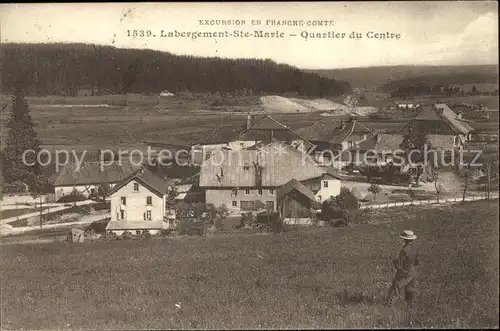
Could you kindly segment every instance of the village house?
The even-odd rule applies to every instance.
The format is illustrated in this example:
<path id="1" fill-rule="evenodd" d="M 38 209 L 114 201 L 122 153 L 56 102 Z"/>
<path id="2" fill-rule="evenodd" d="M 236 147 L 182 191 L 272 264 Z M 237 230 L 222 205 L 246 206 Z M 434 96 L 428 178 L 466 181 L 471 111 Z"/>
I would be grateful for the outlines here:
<path id="1" fill-rule="evenodd" d="M 76 193 L 87 198 L 97 195 L 104 195 L 106 189 L 110 189 L 116 184 L 137 170 L 138 166 L 128 162 L 106 162 L 93 161 L 89 162 L 84 162 L 80 165 L 76 162 L 69 163 L 64 166 L 54 182 L 54 190 L 56 201 L 63 197 L 73 193 Z"/>
<path id="2" fill-rule="evenodd" d="M 402 157 L 402 151 L 400 146 L 403 140 L 404 135 L 397 133 L 378 133 L 374 136 L 361 142 L 350 148 L 343 151 L 332 160 L 332 167 L 336 169 L 341 169 L 351 164 L 359 166 L 363 165 L 374 166 L 372 165 L 383 166 L 395 161 L 396 154 L 398 154 Z"/>
<path id="3" fill-rule="evenodd" d="M 355 120 L 345 121 L 336 124 L 332 121 L 328 119 L 323 119 L 310 126 L 296 130 L 299 134 L 316 146 L 314 150 L 314 157 L 317 162 L 322 163 L 332 163 L 332 157 L 337 156 L 341 151 L 353 148 L 360 143 L 375 136 L 373 132 L 360 122 Z"/>
<path id="4" fill-rule="evenodd" d="M 110 209 L 111 219 L 105 230 L 121 235 L 126 230 L 138 235 L 146 230 L 153 234 L 159 233 L 162 229 L 167 229 L 175 226 L 174 220 L 166 218 L 167 206 L 167 196 L 169 189 L 174 185 L 151 172 L 145 168 L 141 168 L 114 186 L 112 190 L 107 194 L 110 199 Z"/>
<path id="5" fill-rule="evenodd" d="M 320 166 L 310 156 L 274 138 L 272 142 L 258 149 L 248 149 L 236 151 L 224 150 L 214 154 L 202 164 L 200 176 L 199 186 L 205 190 L 205 201 L 216 206 L 226 205 L 230 211 L 253 211 L 266 208 L 277 212 L 277 189 L 293 179 L 300 181 L 313 192 L 317 201 L 323 201 L 340 193 L 341 181 L 336 171 L 330 168 Z"/>
<path id="6" fill-rule="evenodd" d="M 401 133 L 406 134 L 413 132 L 417 132 L 426 133 L 432 146 L 437 149 L 456 148 L 463 148 L 466 142 L 472 139 L 473 130 L 469 122 L 463 119 L 455 113 L 445 104 L 432 104 L 434 105 L 424 106 L 422 111 L 403 128 Z"/>
<path id="7" fill-rule="evenodd" d="M 216 130 L 197 144 L 193 145 L 191 151 L 194 159 L 201 161 L 208 159 L 213 151 L 218 150 L 231 150 L 236 151 L 248 148 L 262 142 L 269 143 L 272 139 L 276 139 L 302 151 L 306 151 L 314 145 L 288 127 L 267 114 L 253 124 L 253 118 L 250 114 L 247 117 L 246 129 L 238 132 L 237 128 L 220 128 Z"/>

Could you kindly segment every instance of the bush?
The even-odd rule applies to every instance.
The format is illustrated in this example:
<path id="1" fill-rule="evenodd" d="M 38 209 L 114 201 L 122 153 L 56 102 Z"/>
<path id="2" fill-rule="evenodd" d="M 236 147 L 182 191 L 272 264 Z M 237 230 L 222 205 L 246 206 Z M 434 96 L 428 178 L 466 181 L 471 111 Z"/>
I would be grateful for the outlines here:
<path id="1" fill-rule="evenodd" d="M 246 226 L 246 225 L 250 226 L 255 220 L 254 216 L 252 212 L 245 212 L 247 213 L 242 213 L 241 216 L 242 216 L 240 220 L 240 228 Z"/>
<path id="2" fill-rule="evenodd" d="M 148 239 L 152 237 L 151 232 L 150 234 L 149 230 L 143 230 L 141 234 L 141 239 Z"/>
<path id="3" fill-rule="evenodd" d="M 286 226 L 283 219 L 281 218 L 277 212 L 270 212 L 272 213 L 265 212 L 265 213 L 258 214 L 255 222 L 257 226 L 271 232 L 278 233 L 286 231 Z"/>
<path id="4" fill-rule="evenodd" d="M 57 200 L 58 203 L 67 203 L 83 201 L 87 200 L 87 199 L 82 193 L 75 191 L 74 191 L 68 195 L 64 196 Z"/>
<path id="5" fill-rule="evenodd" d="M 358 210 L 359 210 L 359 202 L 357 198 L 354 193 L 350 190 L 346 188 L 341 188 L 340 194 L 334 198 L 324 201 L 321 208 L 321 216 L 324 221 L 331 224 L 331 225 L 335 225 L 339 219 L 348 219 L 352 217 L 352 212 Z"/>
<path id="6" fill-rule="evenodd" d="M 160 236 L 164 236 L 163 237 L 170 235 L 173 231 L 172 229 L 162 229 L 160 232 Z"/>
<path id="7" fill-rule="evenodd" d="M 120 238 L 112 231 L 108 231 L 106 235 L 106 239 L 111 240 L 117 240 Z"/>
<path id="8" fill-rule="evenodd" d="M 133 238 L 134 236 L 133 235 L 130 231 L 126 231 L 121 235 L 121 239 L 124 240 L 134 239 Z"/>

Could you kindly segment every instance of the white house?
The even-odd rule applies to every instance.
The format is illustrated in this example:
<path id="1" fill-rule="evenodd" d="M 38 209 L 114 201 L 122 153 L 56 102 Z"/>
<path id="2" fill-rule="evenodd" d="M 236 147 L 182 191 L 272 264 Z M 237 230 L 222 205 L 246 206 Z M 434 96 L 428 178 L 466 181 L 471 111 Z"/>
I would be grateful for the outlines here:
<path id="1" fill-rule="evenodd" d="M 111 219 L 106 228 L 106 230 L 121 236 L 125 230 L 137 235 L 146 230 L 153 234 L 160 232 L 163 229 L 171 228 L 175 226 L 173 219 L 166 214 L 166 205 L 167 193 L 171 186 L 170 183 L 146 169 L 142 168 L 119 183 L 108 193 L 111 203 Z"/>

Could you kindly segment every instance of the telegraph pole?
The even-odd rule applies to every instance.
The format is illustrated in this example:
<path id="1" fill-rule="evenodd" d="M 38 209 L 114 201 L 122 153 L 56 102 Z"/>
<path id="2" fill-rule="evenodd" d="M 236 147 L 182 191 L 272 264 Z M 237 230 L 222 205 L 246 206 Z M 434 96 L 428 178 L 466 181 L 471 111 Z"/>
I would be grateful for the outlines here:
<path id="1" fill-rule="evenodd" d="M 40 195 L 40 228 L 42 228 L 42 195 Z"/>

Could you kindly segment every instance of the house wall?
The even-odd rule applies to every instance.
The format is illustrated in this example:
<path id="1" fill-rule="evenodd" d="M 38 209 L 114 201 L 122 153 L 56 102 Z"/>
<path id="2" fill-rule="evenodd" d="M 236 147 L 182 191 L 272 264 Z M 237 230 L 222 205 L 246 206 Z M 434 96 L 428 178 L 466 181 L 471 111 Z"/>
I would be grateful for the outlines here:
<path id="1" fill-rule="evenodd" d="M 70 194 L 75 190 L 79 193 L 88 198 L 92 191 L 98 192 L 98 189 L 100 184 L 90 184 L 86 185 L 82 185 L 62 186 L 55 186 L 54 189 L 55 197 L 56 201 L 62 197 Z M 116 186 L 116 183 L 109 183 L 111 189 L 115 184 Z"/>
<path id="2" fill-rule="evenodd" d="M 326 200 L 332 196 L 334 197 L 340 194 L 341 186 L 341 181 L 338 179 L 328 179 L 326 180 L 321 180 L 321 187 L 319 191 L 315 194 L 316 197 L 319 202 L 322 202 Z M 326 186 L 325 188 L 325 184 L 326 182 Z"/>
<path id="3" fill-rule="evenodd" d="M 146 225 L 150 220 L 143 220 L 147 211 L 151 211 L 151 220 L 159 220 L 163 220 L 165 215 L 165 204 L 166 194 L 161 197 L 150 191 L 140 183 L 133 180 L 126 185 L 111 195 L 111 221 L 121 221 L 120 215 L 120 211 L 122 207 L 121 202 L 121 197 L 126 197 L 126 204 L 123 208 L 124 212 L 124 221 L 142 222 Z M 152 197 L 152 205 L 149 206 L 146 204 L 148 195 Z M 134 183 L 139 183 L 139 191 L 135 192 L 133 188 Z"/>
<path id="4" fill-rule="evenodd" d="M 216 188 L 212 189 L 208 188 L 205 192 L 205 200 L 207 204 L 212 204 L 217 207 L 225 204 L 228 209 L 229 210 L 234 212 L 238 211 L 242 211 L 241 206 L 241 201 L 262 201 L 262 203 L 266 204 L 266 201 L 272 201 L 274 205 L 274 211 L 276 211 L 276 188 L 272 194 L 268 191 L 273 188 L 262 188 L 262 195 L 258 195 L 258 189 L 252 188 L 250 190 L 250 194 L 246 194 L 244 189 L 237 189 L 235 197 L 232 188 Z M 233 206 L 233 201 L 236 201 L 236 206 Z"/>

